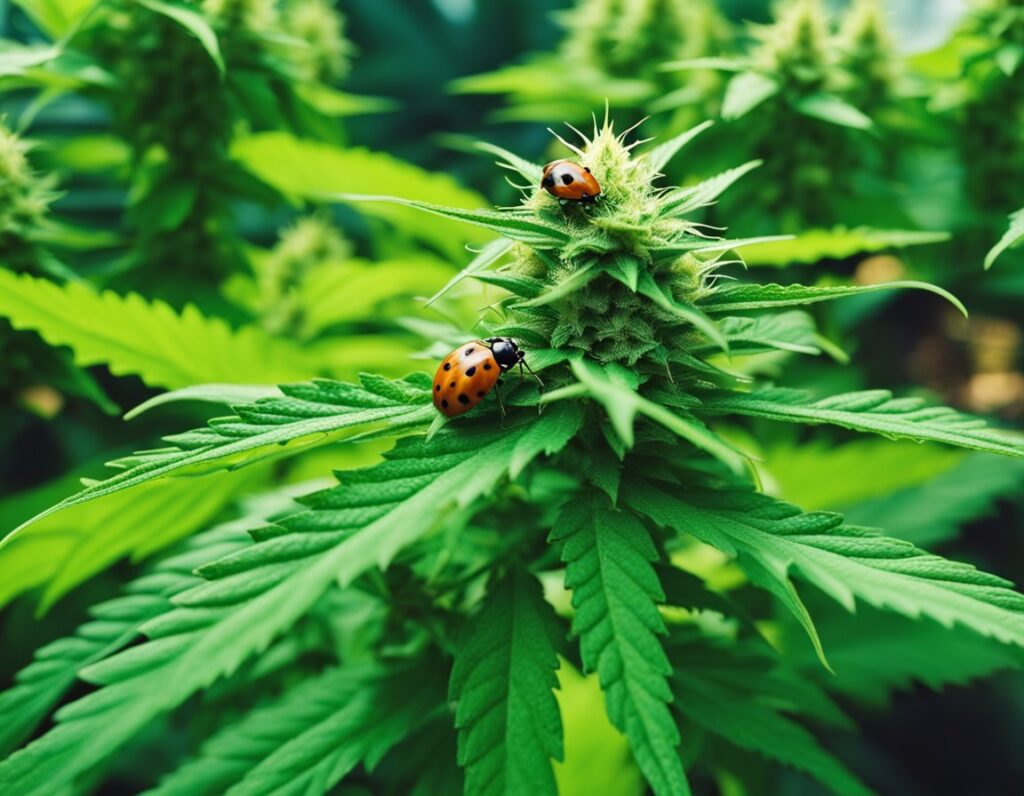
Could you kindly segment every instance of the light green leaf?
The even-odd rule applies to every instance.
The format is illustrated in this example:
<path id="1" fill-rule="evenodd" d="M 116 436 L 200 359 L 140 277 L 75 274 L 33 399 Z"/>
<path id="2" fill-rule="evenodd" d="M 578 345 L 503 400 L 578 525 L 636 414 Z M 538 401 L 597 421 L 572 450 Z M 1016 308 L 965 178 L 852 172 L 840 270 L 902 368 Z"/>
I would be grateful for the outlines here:
<path id="1" fill-rule="evenodd" d="M 434 202 L 461 208 L 478 208 L 486 203 L 482 196 L 461 186 L 448 175 L 429 172 L 388 155 L 357 148 L 343 148 L 320 142 L 298 138 L 282 130 L 237 137 L 232 141 L 231 154 L 251 172 L 286 195 L 316 202 L 322 201 L 325 194 L 386 190 L 397 197 Z M 458 223 L 429 219 L 406 208 L 384 203 L 360 205 L 361 212 L 384 219 L 411 235 L 430 244 L 453 259 L 460 257 L 466 242 L 487 242 L 490 237 Z"/>
<path id="2" fill-rule="evenodd" d="M 831 229 L 809 229 L 788 240 L 754 245 L 744 250 L 744 259 L 748 265 L 760 265 L 782 267 L 795 263 L 815 264 L 824 259 L 843 259 L 862 252 L 873 252 L 949 241 L 950 233 L 943 232 L 877 229 L 862 227 L 850 229 L 839 226 Z"/>
<path id="3" fill-rule="evenodd" d="M 984 267 L 987 271 L 1002 253 L 1018 244 L 1024 237 L 1024 207 L 1009 216 L 1010 222 L 1008 229 L 1000 240 L 986 255 L 984 262 Z"/>
<path id="4" fill-rule="evenodd" d="M 166 2 L 162 0 L 134 0 L 139 4 L 175 22 L 196 37 L 222 74 L 225 70 L 225 64 L 221 53 L 217 36 L 208 22 L 201 14 L 188 7 Z"/>
<path id="5" fill-rule="evenodd" d="M 183 401 L 196 401 L 216 403 L 226 405 L 248 403 L 264 398 L 280 396 L 281 392 L 278 387 L 270 385 L 206 384 L 186 387 L 158 395 L 142 403 L 125 414 L 124 419 L 130 420 L 158 406 Z"/>
<path id="6" fill-rule="evenodd" d="M 33 22 L 53 40 L 58 40 L 74 29 L 96 3 L 96 0 L 12 0 L 12 5 L 20 7 L 31 18 Z"/>
<path id="7" fill-rule="evenodd" d="M 378 377 L 365 377 L 362 386 L 327 380 L 281 387 L 284 398 L 269 398 L 235 406 L 236 416 L 214 420 L 205 428 L 167 438 L 172 446 L 157 450 L 144 452 L 113 462 L 122 471 L 107 479 L 90 485 L 27 522 L 5 539 L 4 544 L 29 525 L 70 507 L 171 475 L 205 473 L 227 468 L 235 469 L 294 442 L 292 451 L 304 444 L 323 444 L 337 439 L 342 432 L 356 427 L 377 424 L 400 428 L 424 424 L 433 418 L 434 411 L 427 401 L 431 384 L 428 375 L 419 374 L 409 380 L 391 381 Z"/>
<path id="8" fill-rule="evenodd" d="M 667 214 L 681 216 L 713 203 L 725 191 L 746 174 L 763 164 L 762 160 L 753 160 L 702 181 L 695 185 L 674 190 L 665 199 L 661 209 Z M 752 245 L 756 246 L 769 246 L 773 243 L 752 244 Z"/>
<path id="9" fill-rule="evenodd" d="M 561 559 L 566 563 L 565 586 L 573 591 L 573 632 L 578 635 L 585 672 L 597 672 L 606 697 L 606 709 L 613 724 L 626 734 L 638 764 L 656 796 L 688 796 L 690 791 L 678 752 L 679 734 L 668 706 L 672 698 L 666 679 L 673 671 L 657 637 L 666 631 L 656 604 L 665 598 L 652 565 L 659 557 L 647 530 L 633 515 L 612 510 L 604 497 L 593 496 L 570 503 L 557 518 L 549 540 L 561 547 Z"/>
<path id="10" fill-rule="evenodd" d="M 739 119 L 761 103 L 774 96 L 781 90 L 779 84 L 772 78 L 757 72 L 739 72 L 732 77 L 726 87 L 721 113 L 723 118 L 729 120 Z"/>
<path id="11" fill-rule="evenodd" d="M 873 124 L 872 120 L 858 109 L 833 94 L 817 93 L 800 98 L 795 104 L 795 108 L 803 114 L 840 126 L 864 130 L 871 128 Z"/>
<path id="12" fill-rule="evenodd" d="M 506 238 L 498 238 L 484 245 L 470 263 L 451 279 L 426 302 L 424 306 L 431 305 L 458 283 L 467 278 L 478 274 L 499 260 L 511 247 L 513 242 Z"/>
<path id="13" fill-rule="evenodd" d="M 794 311 L 751 317 L 728 317 L 720 319 L 718 326 L 729 345 L 729 349 L 733 355 L 747 355 L 773 350 L 779 350 L 812 355 L 821 354 L 818 344 L 818 337 L 814 320 L 810 315 L 802 311 Z M 711 345 L 692 349 L 694 353 L 705 351 L 712 353 Z"/>
<path id="14" fill-rule="evenodd" d="M 592 398 L 602 403 L 617 434 L 625 446 L 632 447 L 634 440 L 633 425 L 636 414 L 640 413 L 656 421 L 697 447 L 710 453 L 737 471 L 743 471 L 744 461 L 742 455 L 691 416 L 683 416 L 639 395 L 632 386 L 623 379 L 587 360 L 577 359 L 571 362 L 573 373 Z M 557 395 L 548 393 L 541 401 L 557 399 Z"/>
<path id="15" fill-rule="evenodd" d="M 539 582 L 530 574 L 517 568 L 491 587 L 480 611 L 468 621 L 455 655 L 450 684 L 451 699 L 457 702 L 455 722 L 459 731 L 458 760 L 466 770 L 465 793 L 540 796 L 557 793 L 550 759 L 562 760 L 562 729 L 558 706 L 552 690 L 558 686 L 555 671 L 559 666 L 556 650 L 563 634 L 553 610 L 545 601 Z"/>
<path id="16" fill-rule="evenodd" d="M 946 299 L 966 317 L 968 311 L 957 298 L 947 291 L 929 283 L 910 281 L 895 281 L 886 283 L 869 285 L 824 285 L 816 286 L 742 283 L 744 284 L 719 284 L 712 293 L 699 300 L 699 306 L 709 312 L 730 312 L 806 305 L 856 295 L 896 289 L 916 289 L 928 291 Z"/>
<path id="17" fill-rule="evenodd" d="M 538 249 L 549 249 L 556 248 L 569 241 L 569 235 L 563 228 L 537 220 L 530 214 L 518 212 L 505 212 L 486 210 L 467 210 L 389 196 L 378 196 L 351 194 L 323 194 L 318 197 L 326 201 L 343 201 L 361 204 L 385 203 L 411 208 L 446 218 L 466 222 L 498 233 L 512 240 L 521 242 Z"/>
<path id="18" fill-rule="evenodd" d="M 888 390 L 873 390 L 842 394 L 815 400 L 806 391 L 777 388 L 748 393 L 717 392 L 701 396 L 703 411 L 715 414 L 740 414 L 796 423 L 817 424 L 825 423 L 855 430 L 881 434 L 892 439 L 939 442 L 964 448 L 1024 458 L 1024 437 L 1016 436 L 987 427 L 984 420 L 968 416 L 946 407 L 929 406 L 921 398 L 894 398 Z"/>
<path id="19" fill-rule="evenodd" d="M 653 149 L 646 152 L 642 156 L 655 173 L 660 173 L 680 150 L 706 130 L 713 125 L 714 121 L 708 120 L 663 142 Z"/>
<path id="20" fill-rule="evenodd" d="M 722 331 L 716 323 L 695 306 L 675 300 L 670 291 L 663 290 L 655 281 L 649 270 L 643 269 L 639 274 L 637 292 L 647 297 L 664 310 L 691 324 L 724 351 L 728 351 L 728 342 Z"/>
<path id="21" fill-rule="evenodd" d="M 149 385 L 171 388 L 210 383 L 262 384 L 302 379 L 318 373 L 317 365 L 294 342 L 270 337 L 254 325 L 233 330 L 223 319 L 206 317 L 190 304 L 179 313 L 160 300 L 147 300 L 137 294 L 98 293 L 82 280 L 61 285 L 41 278 L 0 269 L 0 316 L 7 318 L 15 328 L 35 331 L 50 344 L 71 346 L 76 364 L 83 366 L 104 364 L 116 375 L 137 375 Z"/>
<path id="22" fill-rule="evenodd" d="M 507 166 L 526 179 L 531 186 L 539 185 L 543 175 L 543 168 L 499 146 L 485 142 L 476 142 L 475 147 L 481 151 L 492 154 L 500 158 L 499 164 Z"/>
<path id="23" fill-rule="evenodd" d="M 823 512 L 803 513 L 796 507 L 744 489 L 708 489 L 690 485 L 681 496 L 669 495 L 662 486 L 637 479 L 622 488 L 622 500 L 663 527 L 690 534 L 736 558 L 755 583 L 776 593 L 790 591 L 796 599 L 785 603 L 818 645 L 817 635 L 790 579 L 790 573 L 797 573 L 853 613 L 858 600 L 914 618 L 927 615 L 948 627 L 958 624 L 1005 643 L 1024 646 L 1024 596 L 1012 591 L 1007 581 L 969 566 L 923 552 L 909 543 L 858 527 L 842 525 L 842 516 Z"/>

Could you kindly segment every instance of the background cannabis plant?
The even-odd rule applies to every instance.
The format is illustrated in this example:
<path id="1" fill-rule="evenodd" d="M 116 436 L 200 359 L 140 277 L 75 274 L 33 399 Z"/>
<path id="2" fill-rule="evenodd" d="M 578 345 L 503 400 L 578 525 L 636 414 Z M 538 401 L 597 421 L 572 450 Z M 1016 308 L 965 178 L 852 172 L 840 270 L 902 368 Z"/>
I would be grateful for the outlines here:
<path id="1" fill-rule="evenodd" d="M 733 252 L 754 241 L 719 239 L 688 219 L 751 168 L 747 165 L 685 188 L 660 185 L 659 172 L 706 124 L 639 152 L 607 123 L 569 149 L 602 180 L 603 198 L 594 205 L 564 204 L 531 187 L 520 206 L 502 210 L 461 210 L 411 200 L 346 196 L 345 201 L 386 201 L 464 221 L 502 235 L 460 274 L 507 291 L 480 326 L 487 333 L 516 335 L 549 388 L 511 380 L 505 420 L 490 399 L 468 417 L 445 424 L 430 405 L 431 377 L 421 370 L 397 381 L 367 373 L 356 383 L 325 380 L 282 386 L 253 401 L 232 402 L 232 414 L 115 463 L 120 471 L 44 511 L 36 523 L 189 474 L 189 494 L 210 480 L 318 446 L 387 438 L 395 441 L 379 464 L 337 473 L 338 483 L 315 492 L 275 491 L 248 505 L 238 520 L 203 532 L 158 562 L 70 637 L 45 647 L 0 701 L 6 747 L 19 745 L 79 677 L 95 688 L 60 707 L 53 726 L 0 764 L 0 784 L 7 793 L 40 794 L 103 779 L 105 767 L 149 725 L 206 690 L 211 727 L 194 753 L 154 787 L 157 794 L 325 792 L 347 778 L 385 792 L 554 793 L 563 746 L 556 669 L 596 672 L 610 723 L 623 733 L 649 788 L 657 794 L 689 794 L 687 771 L 731 770 L 741 760 L 720 750 L 748 750 L 804 771 L 837 793 L 868 793 L 857 774 L 814 738 L 811 727 L 848 722 L 827 689 L 802 676 L 794 650 L 811 649 L 822 668 L 838 668 L 818 631 L 815 606 L 823 597 L 851 614 L 859 603 L 925 623 L 935 633 L 961 633 L 1017 656 L 1024 643 L 1024 599 L 1007 581 L 826 512 L 806 512 L 757 490 L 740 436 L 728 432 L 727 417 L 820 424 L 1022 458 L 1024 443 L 965 415 L 879 390 L 821 396 L 769 384 L 730 369 L 730 359 L 772 349 L 819 355 L 824 343 L 801 306 L 879 290 L 918 287 L 959 303 L 939 288 L 912 282 L 865 286 L 760 285 L 735 276 Z M 720 550 L 755 591 L 723 590 L 686 565 L 696 549 Z M 798 645 L 781 644 L 763 631 L 777 605 L 806 638 Z M 504 162 L 535 186 L 540 167 L 506 152 Z M 188 393 L 221 402 L 225 387 Z M 4 542 L 9 546 L 32 534 L 31 522 Z M 229 694 L 235 710 L 217 709 Z"/>

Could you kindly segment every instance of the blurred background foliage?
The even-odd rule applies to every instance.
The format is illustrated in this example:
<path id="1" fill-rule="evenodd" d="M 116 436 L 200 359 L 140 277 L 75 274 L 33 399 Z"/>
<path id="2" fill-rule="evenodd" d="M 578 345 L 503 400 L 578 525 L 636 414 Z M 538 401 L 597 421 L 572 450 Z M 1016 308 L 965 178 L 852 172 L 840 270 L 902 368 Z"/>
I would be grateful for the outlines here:
<path id="1" fill-rule="evenodd" d="M 178 401 L 124 422 L 119 415 L 163 392 L 214 383 L 242 398 L 280 381 L 429 369 L 428 359 L 467 332 L 503 291 L 460 285 L 423 307 L 488 241 L 472 228 L 391 205 L 328 208 L 323 193 L 382 193 L 464 208 L 513 203 L 518 195 L 478 139 L 540 162 L 560 151 L 546 127 L 589 126 L 607 103 L 621 128 L 641 121 L 640 137 L 673 135 L 709 117 L 718 123 L 666 177 L 682 185 L 741 161 L 754 171 L 703 218 L 739 237 L 786 232 L 795 238 L 746 249 L 752 278 L 768 282 L 930 280 L 959 294 L 972 312 L 968 322 L 926 292 L 883 292 L 828 305 L 817 314 L 827 355 L 808 363 L 781 351 L 737 357 L 727 367 L 825 391 L 886 387 L 926 395 L 1011 426 L 1024 416 L 1024 249 L 1013 249 L 1023 234 L 1024 174 L 1024 5 L 1018 0 L 934 1 L 548 0 L 12 0 L 0 8 L 0 527 L 4 534 L 101 472 L 103 462 L 212 415 L 207 402 Z M 800 671 L 839 699 L 861 732 L 824 720 L 820 737 L 883 794 L 1020 793 L 1024 684 L 1011 653 L 969 634 L 868 609 L 853 617 L 822 605 L 820 622 L 836 675 L 821 672 L 782 615 L 765 631 Z M 285 483 L 302 492 L 331 470 L 373 462 L 381 452 L 372 440 L 338 450 L 323 448 L 210 478 L 200 500 L 176 479 L 53 516 L 0 546 L 0 679 L 5 684 L 38 646 L 72 629 L 89 605 L 114 594 L 147 557 L 215 522 L 252 514 L 259 495 Z M 759 455 L 764 487 L 808 509 L 829 509 L 1020 582 L 1024 579 L 1024 466 L 981 454 L 751 424 L 729 430 Z M 622 738 L 605 723 L 596 684 L 565 665 L 561 674 L 567 757 L 557 774 L 564 793 L 640 794 L 643 785 Z M 819 787 L 803 775 L 739 751 L 697 723 L 684 736 L 700 794 L 814 793 Z M 195 706 L 196 727 L 155 726 L 134 755 L 113 764 L 124 793 L 140 790 L 202 734 L 208 706 Z M 686 568 L 743 600 L 758 599 L 729 564 L 696 547 L 677 552 Z M 939 659 L 916 652 L 936 645 L 948 652 Z M 696 618 L 713 635 L 714 613 Z"/>

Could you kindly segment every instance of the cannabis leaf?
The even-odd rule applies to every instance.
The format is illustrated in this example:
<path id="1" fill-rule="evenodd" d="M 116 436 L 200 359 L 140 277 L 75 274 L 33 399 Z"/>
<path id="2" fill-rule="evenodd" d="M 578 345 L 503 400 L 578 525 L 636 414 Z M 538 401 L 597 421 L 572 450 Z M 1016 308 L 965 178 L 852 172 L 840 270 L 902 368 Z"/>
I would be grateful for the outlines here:
<path id="1" fill-rule="evenodd" d="M 221 318 L 208 318 L 190 304 L 179 312 L 159 300 L 149 300 L 133 293 L 122 296 L 110 291 L 99 293 L 83 281 L 60 284 L 44 279 L 0 269 L 0 316 L 6 317 L 15 328 L 35 331 L 51 345 L 69 345 L 79 366 L 104 364 L 116 375 L 136 375 L 149 385 L 172 389 L 196 384 L 217 383 L 261 384 L 305 378 L 324 369 L 294 342 L 271 337 L 253 325 L 234 330 Z"/>
<path id="2" fill-rule="evenodd" d="M 536 455 L 558 451 L 576 434 L 582 419 L 579 409 L 561 405 L 528 422 L 496 431 L 490 422 L 463 425 L 457 434 L 443 428 L 429 444 L 420 439 L 402 441 L 376 466 L 343 474 L 343 484 L 302 499 L 309 509 L 252 533 L 257 543 L 198 568 L 199 574 L 210 580 L 175 596 L 173 609 L 141 626 L 148 640 L 84 669 L 82 677 L 103 687 L 60 709 L 55 728 L 0 764 L 0 791 L 15 791 L 26 796 L 52 793 L 116 751 L 153 717 L 180 704 L 188 696 L 234 670 L 302 616 L 333 583 L 345 585 L 376 564 L 385 566 L 399 550 L 428 533 L 450 507 L 465 508 L 509 474 L 518 474 Z"/>
<path id="3" fill-rule="evenodd" d="M 849 228 L 839 226 L 829 229 L 814 229 L 804 230 L 790 240 L 786 241 L 764 243 L 746 248 L 744 258 L 748 265 L 784 267 L 794 263 L 817 263 L 825 259 L 843 259 L 862 252 L 874 252 L 942 242 L 950 238 L 949 232 L 888 229 L 879 229 L 864 227 Z"/>
<path id="4" fill-rule="evenodd" d="M 867 285 L 822 285 L 818 286 L 740 283 L 716 285 L 716 289 L 699 300 L 699 307 L 709 313 L 742 311 L 804 305 L 862 294 L 895 289 L 918 289 L 933 293 L 946 299 L 966 317 L 967 310 L 958 299 L 946 290 L 928 283 L 911 281 L 896 281 L 886 283 Z"/>
<path id="5" fill-rule="evenodd" d="M 1008 229 L 997 243 L 986 255 L 984 262 L 984 267 L 987 271 L 999 256 L 1007 250 L 1016 246 L 1024 237 L 1024 207 L 1009 216 L 1010 222 Z"/>
<path id="6" fill-rule="evenodd" d="M 197 584 L 191 570 L 210 556 L 225 554 L 244 546 L 248 538 L 237 522 L 218 527 L 195 537 L 182 553 L 163 562 L 150 573 L 127 585 L 125 595 L 96 605 L 89 610 L 93 619 L 80 626 L 74 635 L 50 643 L 36 652 L 32 663 L 15 676 L 15 686 L 0 694 L 0 756 L 5 756 L 25 739 L 72 685 L 83 668 L 120 650 L 135 638 L 141 624 L 170 608 L 169 596 Z M 244 522 L 256 522 L 254 516 Z"/>
<path id="7" fill-rule="evenodd" d="M 894 398 L 887 390 L 873 390 L 842 394 L 815 400 L 805 391 L 777 388 L 744 394 L 717 392 L 702 397 L 703 410 L 715 414 L 738 414 L 791 422 L 814 424 L 825 423 L 855 430 L 877 433 L 890 438 L 940 442 L 960 447 L 1024 458 L 1024 440 L 988 427 L 983 420 L 961 414 L 950 408 L 929 406 L 920 398 Z"/>
<path id="8" fill-rule="evenodd" d="M 550 535 L 550 541 L 561 546 L 561 558 L 566 563 L 565 586 L 573 591 L 573 631 L 579 636 L 585 672 L 597 672 L 606 697 L 607 710 L 612 723 L 626 734 L 641 769 L 657 796 L 690 793 L 677 749 L 679 735 L 668 705 L 672 698 L 666 679 L 673 671 L 656 635 L 666 632 L 656 604 L 665 598 L 651 563 L 659 558 L 647 530 L 634 515 L 613 510 L 603 496 L 577 499 L 564 507 Z"/>
<path id="9" fill-rule="evenodd" d="M 378 376 L 364 376 L 361 385 L 326 380 L 280 387 L 283 397 L 263 398 L 248 404 L 234 405 L 235 416 L 211 420 L 207 427 L 165 438 L 172 447 L 138 453 L 113 462 L 122 472 L 89 486 L 45 511 L 29 522 L 35 522 L 62 509 L 173 474 L 237 467 L 294 441 L 304 444 L 324 444 L 338 438 L 339 433 L 355 427 L 381 423 L 395 430 L 425 423 L 434 417 L 435 412 L 427 402 L 431 385 L 430 377 L 419 372 L 403 380 L 392 381 Z"/>
<path id="10" fill-rule="evenodd" d="M 492 586 L 479 613 L 465 627 L 451 674 L 451 698 L 457 701 L 456 724 L 459 730 L 458 762 L 466 768 L 466 793 L 535 796 L 557 793 L 550 758 L 562 760 L 562 729 L 557 703 L 551 690 L 558 686 L 554 671 L 558 666 L 556 651 L 562 634 L 552 608 L 545 602 L 540 585 L 532 575 L 516 569 Z"/>
<path id="11" fill-rule="evenodd" d="M 412 659 L 396 665 L 362 664 L 330 669 L 292 689 L 268 705 L 247 713 L 240 721 L 225 728 L 203 745 L 198 756 L 187 762 L 147 794 L 154 796 L 242 795 L 290 793 L 326 793 L 360 762 L 371 771 L 385 754 L 443 706 L 442 679 L 437 661 Z"/>
<path id="12" fill-rule="evenodd" d="M 923 552 L 908 542 L 879 535 L 876 531 L 842 524 L 842 516 L 826 512 L 804 513 L 794 506 L 748 490 L 723 488 L 715 490 L 689 485 L 677 497 L 648 481 L 637 479 L 623 485 L 622 500 L 661 526 L 689 534 L 735 557 L 754 582 L 780 597 L 811 637 L 821 655 L 820 641 L 809 614 L 788 576 L 794 570 L 852 612 L 857 599 L 913 617 L 928 616 L 948 626 L 958 623 L 1000 641 L 1024 646 L 1024 596 L 1011 590 L 1009 582 L 966 565 Z"/>
<path id="13" fill-rule="evenodd" d="M 443 203 L 462 208 L 476 208 L 486 203 L 482 196 L 461 186 L 448 175 L 429 172 L 386 154 L 299 138 L 283 131 L 257 133 L 237 138 L 232 142 L 231 155 L 262 180 L 287 195 L 318 201 L 324 194 L 364 192 L 368 186 L 387 186 L 388 191 L 403 198 Z M 384 204 L 367 204 L 360 207 L 361 212 L 387 220 L 406 232 L 432 245 L 452 258 L 459 257 L 465 242 L 485 242 L 487 238 L 462 225 L 422 217 L 406 209 Z"/>
<path id="14" fill-rule="evenodd" d="M 128 493 L 116 494 L 96 503 L 79 504 L 22 526 L 0 540 L 0 568 L 6 575 L 0 583 L 0 607 L 31 588 L 42 587 L 39 610 L 44 611 L 71 589 L 126 555 L 141 559 L 204 527 L 240 494 L 252 490 L 267 479 L 267 468 L 257 467 L 244 472 L 223 472 L 210 475 L 198 493 L 189 479 L 162 480 L 144 484 Z"/>
<path id="15" fill-rule="evenodd" d="M 729 743 L 758 753 L 812 775 L 836 793 L 848 796 L 864 796 L 871 793 L 845 766 L 823 747 L 807 729 L 791 715 L 822 718 L 845 725 L 849 723 L 820 690 L 800 678 L 797 673 L 777 666 L 764 653 L 747 644 L 724 645 L 698 641 L 684 634 L 675 634 L 669 643 L 669 655 L 673 665 L 672 688 L 677 698 L 673 704 L 677 712 Z"/>

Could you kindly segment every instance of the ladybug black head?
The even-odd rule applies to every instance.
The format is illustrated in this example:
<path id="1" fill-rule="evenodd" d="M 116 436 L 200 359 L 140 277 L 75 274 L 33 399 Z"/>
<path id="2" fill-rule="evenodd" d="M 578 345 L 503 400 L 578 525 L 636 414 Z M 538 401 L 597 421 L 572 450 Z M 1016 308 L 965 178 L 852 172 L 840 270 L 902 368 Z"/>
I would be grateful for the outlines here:
<path id="1" fill-rule="evenodd" d="M 492 353 L 495 359 L 502 371 L 507 371 L 523 360 L 525 355 L 511 338 L 503 337 L 489 338 L 487 341 L 490 345 Z"/>

